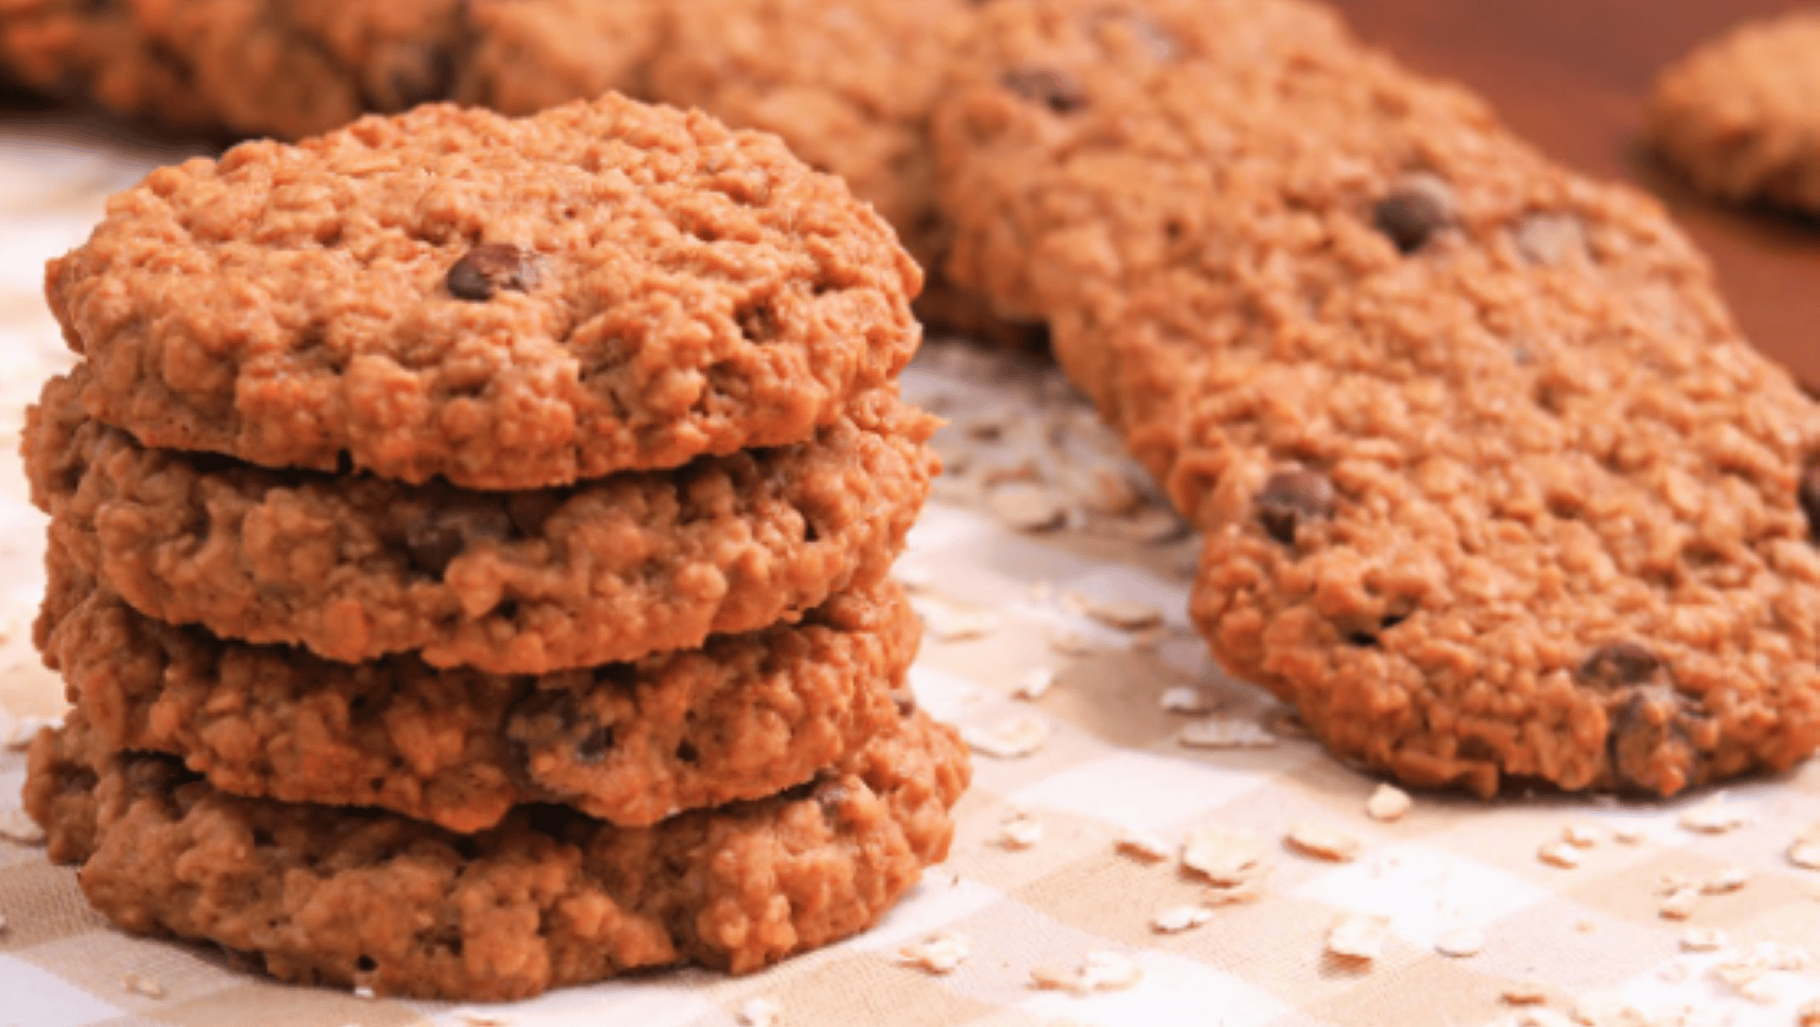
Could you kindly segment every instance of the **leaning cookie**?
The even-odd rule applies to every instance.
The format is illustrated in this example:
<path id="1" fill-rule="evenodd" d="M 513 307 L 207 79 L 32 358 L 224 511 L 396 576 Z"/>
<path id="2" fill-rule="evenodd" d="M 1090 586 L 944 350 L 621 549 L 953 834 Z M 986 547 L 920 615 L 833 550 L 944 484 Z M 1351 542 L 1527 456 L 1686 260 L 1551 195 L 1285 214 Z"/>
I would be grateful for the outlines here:
<path id="1" fill-rule="evenodd" d="M 0 76 L 52 96 L 95 103 L 119 114 L 152 118 L 179 132 L 211 133 L 219 127 L 209 98 L 198 88 L 189 65 L 182 56 L 153 45 L 130 0 L 9 0 L 0 6 Z"/>
<path id="2" fill-rule="evenodd" d="M 356 665 L 328 662 L 292 648 L 225 642 L 199 629 L 174 627 L 145 617 L 82 573 L 53 544 L 48 561 L 50 584 L 37 628 L 40 649 L 63 677 L 103 751 L 168 752 L 226 793 L 296 802 L 380 807 L 466 833 L 492 827 L 518 802 L 559 802 L 622 826 L 646 826 L 681 810 L 767 796 L 804 782 L 894 725 L 909 697 L 902 680 L 917 647 L 919 621 L 899 588 L 890 582 L 834 597 L 793 625 L 710 639 L 702 648 L 534 678 L 430 667 L 407 655 Z"/>
<path id="3" fill-rule="evenodd" d="M 469 492 L 438 482 L 413 487 L 374 476 L 267 470 L 223 458 L 141 447 L 129 434 L 91 420 L 78 405 L 91 373 L 82 364 L 69 376 L 51 380 L 29 418 L 22 445 L 35 501 L 52 516 L 51 537 L 81 567 L 149 616 L 172 623 L 199 623 L 225 639 L 304 645 L 327 659 L 352 663 L 409 650 L 433 666 L 465 665 L 496 673 L 538 673 L 607 663 L 700 644 L 708 635 L 754 631 L 794 618 L 842 590 L 867 587 L 886 573 L 927 495 L 936 461 L 924 444 L 936 422 L 882 389 L 856 398 L 841 417 L 801 444 L 696 460 L 678 471 L 625 473 L 564 488 L 512 493 Z"/>
<path id="4" fill-rule="evenodd" d="M 520 807 L 492 831 L 462 836 L 390 814 L 226 796 L 164 757 L 121 755 L 92 766 L 79 712 L 61 732 L 43 732 L 32 748 L 26 807 L 45 826 L 54 857 L 83 862 L 79 883 L 94 907 L 129 932 L 203 939 L 251 956 L 280 980 L 371 988 L 377 994 L 474 1001 L 520 999 L 556 987 L 689 960 L 743 974 L 866 929 L 915 883 L 924 867 L 945 857 L 953 830 L 948 811 L 968 782 L 966 756 L 953 731 L 917 713 L 810 783 L 774 798 L 686 813 L 646 829 L 614 828 L 559 806 Z"/>
<path id="5" fill-rule="evenodd" d="M 1025 263 L 978 282 L 993 297 L 1051 318 L 1058 358 L 1207 536 L 1192 612 L 1222 665 L 1294 702 L 1316 735 L 1340 755 L 1419 785 L 1462 785 L 1487 795 L 1509 780 L 1665 794 L 1756 769 L 1785 769 L 1820 744 L 1820 644 L 1806 626 L 1820 607 L 1820 569 L 1806 508 L 1820 515 L 1820 492 L 1800 485 L 1820 453 L 1820 409 L 1738 336 L 1704 261 L 1646 197 L 1571 175 L 1510 135 L 1475 97 L 1417 77 L 1354 42 L 1325 10 L 1292 1 L 1153 3 L 1108 23 L 1112 3 L 1041 1 L 987 9 L 1005 64 L 982 64 L 938 118 L 952 187 L 1004 174 L 998 193 L 955 208 L 958 229 L 993 268 L 1027 246 Z"/>
<path id="6" fill-rule="evenodd" d="M 1820 12 L 1796 11 L 1772 20 L 1748 23 L 1705 45 L 1660 74 L 1652 98 L 1649 129 L 1657 147 L 1697 188 L 1732 203 L 1755 200 L 1820 214 Z"/>
<path id="7" fill-rule="evenodd" d="M 68 341 L 96 370 L 81 401 L 97 420 L 130 431 L 145 445 L 219 452 L 264 465 L 332 470 L 343 466 L 417 483 L 439 474 L 463 487 L 537 489 L 624 470 L 675 467 L 695 457 L 800 442 L 837 420 L 853 395 L 882 384 L 903 368 L 921 339 L 908 305 L 922 278 L 885 223 L 833 178 L 811 172 L 769 135 L 731 132 L 705 115 L 647 106 L 612 95 L 516 120 L 477 110 L 431 105 L 391 119 L 373 118 L 297 146 L 247 142 L 221 157 L 155 170 L 142 185 L 116 197 L 88 242 L 47 267 L 47 292 Z"/>

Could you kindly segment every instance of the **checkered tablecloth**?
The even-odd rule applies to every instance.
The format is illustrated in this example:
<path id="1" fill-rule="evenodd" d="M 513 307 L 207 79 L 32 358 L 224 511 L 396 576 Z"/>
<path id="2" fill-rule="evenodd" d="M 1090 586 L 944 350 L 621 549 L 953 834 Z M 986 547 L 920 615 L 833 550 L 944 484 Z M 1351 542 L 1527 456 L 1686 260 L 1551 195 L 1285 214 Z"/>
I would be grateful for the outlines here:
<path id="1" fill-rule="evenodd" d="M 782 1025 L 1098 1024 L 1107 1027 L 1289 1027 L 1295 1025 L 1450 1027 L 1512 1023 L 1793 1025 L 1820 994 L 1820 875 L 1789 860 L 1790 842 L 1820 819 L 1820 768 L 1732 787 L 1721 797 L 1739 825 L 1716 834 L 1688 830 L 1681 817 L 1712 793 L 1664 805 L 1539 796 L 1487 805 L 1454 795 L 1416 795 L 1409 814 L 1391 823 L 1365 816 L 1375 782 L 1287 732 L 1269 747 L 1197 749 L 1177 741 L 1188 718 L 1163 706 L 1168 690 L 1191 686 L 1237 723 L 1285 725 L 1269 697 L 1221 677 L 1183 621 L 1191 540 L 1138 543 L 1083 530 L 1014 533 L 955 489 L 945 489 L 915 531 L 900 572 L 933 614 L 974 629 L 928 638 L 912 679 L 924 704 L 939 716 L 986 731 L 1034 717 L 1049 734 L 1028 756 L 976 757 L 975 787 L 960 805 L 954 854 L 872 932 L 758 975 L 737 979 L 690 969 L 558 992 L 524 1004 L 483 1008 L 387 1001 L 267 983 L 201 947 L 124 937 L 87 909 L 70 869 L 48 865 L 40 848 L 0 841 L 0 1026 L 227 1025 L 731 1025 L 773 1010 Z M 22 411 L 44 377 L 70 362 L 41 298 L 42 260 L 80 242 L 108 195 L 175 153 L 123 145 L 75 124 L 18 122 L 0 126 L 0 433 L 14 450 Z M 42 518 L 27 504 L 17 463 L 3 465 L 0 488 L 0 720 L 57 714 L 62 689 L 30 652 L 29 625 L 41 586 Z M 1161 934 L 1151 924 L 1159 912 L 1195 904 L 1207 890 L 1171 857 L 1149 863 L 1115 850 L 1121 832 L 1149 834 L 1174 848 L 1192 829 L 1250 830 L 1265 843 L 1256 901 L 1217 907 L 1199 927 Z M 1060 394 L 1051 369 L 948 345 L 933 347 L 906 379 L 907 392 L 962 412 L 991 406 L 1015 422 L 1020 396 Z M 1130 986 L 1081 994 L 1032 987 L 1033 970 L 1076 966 L 1091 953 L 1114 953 L 1143 971 Z M 1384 950 L 1367 964 L 1327 953 L 1328 931 L 1351 914 L 1385 918 Z M 1166 611 L 1166 626 L 1137 636 L 1093 621 L 1084 608 L 1105 599 L 1137 599 Z M 1361 844 L 1348 863 L 1309 858 L 1282 844 L 1294 824 L 1322 824 Z M 899 950 L 941 930 L 965 940 L 972 954 L 946 975 L 905 964 Z M 17 803 L 24 755 L 0 751 L 0 819 Z M 1004 844 L 1004 824 L 1014 812 L 1041 824 L 1041 837 L 1025 848 Z M 1687 920 L 1663 918 L 1664 880 L 1694 888 Z M 1055 672 L 1053 687 L 1034 701 L 1014 694 L 1044 669 Z M 1528 989 L 1547 995 L 1542 1006 L 1514 1007 L 1504 996 Z M 1537 855 L 1552 842 L 1577 866 L 1554 866 Z M 1475 955 L 1441 955 L 1475 931 Z"/>

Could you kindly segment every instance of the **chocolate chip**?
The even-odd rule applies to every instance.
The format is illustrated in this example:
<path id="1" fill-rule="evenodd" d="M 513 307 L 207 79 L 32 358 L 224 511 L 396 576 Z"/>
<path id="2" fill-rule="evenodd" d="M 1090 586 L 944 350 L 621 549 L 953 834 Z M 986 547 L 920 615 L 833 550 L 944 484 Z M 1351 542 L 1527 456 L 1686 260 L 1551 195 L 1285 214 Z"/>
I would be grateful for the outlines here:
<path id="1" fill-rule="evenodd" d="M 506 288 L 528 293 L 542 280 L 538 256 L 532 251 L 508 244 L 490 243 L 476 246 L 453 265 L 448 273 L 447 286 L 451 294 L 463 300 L 484 301 L 491 299 L 498 290 Z"/>
<path id="2" fill-rule="evenodd" d="M 1638 642 L 1627 640 L 1604 643 L 1592 650 L 1581 663 L 1577 673 L 1583 681 L 1602 688 L 1615 689 L 1645 685 L 1656 681 L 1665 668 L 1663 662 L 1653 649 Z"/>
<path id="3" fill-rule="evenodd" d="M 1610 727 L 1607 742 L 1608 756 L 1616 785 L 1629 790 L 1666 795 L 1699 778 L 1699 755 L 1688 733 L 1695 712 L 1686 699 L 1664 684 L 1630 689 L 1608 709 Z"/>
<path id="4" fill-rule="evenodd" d="M 1275 540 L 1286 545 L 1294 544 L 1298 525 L 1330 517 L 1336 500 L 1332 482 L 1322 473 L 1303 469 L 1274 472 L 1256 498 L 1257 515 L 1266 532 Z"/>
<path id="5" fill-rule="evenodd" d="M 902 717 L 908 717 L 917 710 L 917 701 L 913 693 L 906 691 L 892 692 L 892 698 L 898 713 Z"/>
<path id="6" fill-rule="evenodd" d="M 1406 176 L 1390 192 L 1376 203 L 1373 213 L 1375 227 L 1389 237 L 1401 253 L 1408 254 L 1420 249 L 1437 233 L 1455 220 L 1455 206 L 1453 192 L 1446 183 L 1432 175 L 1418 174 Z"/>
<path id="7" fill-rule="evenodd" d="M 1027 67 L 1008 71 L 1002 79 L 1004 87 L 1027 101 L 1041 103 L 1057 114 L 1066 114 L 1086 106 L 1087 99 L 1084 89 L 1076 79 L 1064 72 L 1050 68 Z"/>
<path id="8" fill-rule="evenodd" d="M 465 541 L 459 528 L 441 518 L 436 511 L 426 509 L 406 527 L 406 547 L 414 564 L 429 575 L 440 578 L 449 564 L 465 547 Z"/>
<path id="9" fill-rule="evenodd" d="M 1810 464 L 1804 471 L 1799 482 L 1797 496 L 1799 504 L 1808 521 L 1810 532 L 1810 538 L 1820 540 L 1820 462 Z"/>

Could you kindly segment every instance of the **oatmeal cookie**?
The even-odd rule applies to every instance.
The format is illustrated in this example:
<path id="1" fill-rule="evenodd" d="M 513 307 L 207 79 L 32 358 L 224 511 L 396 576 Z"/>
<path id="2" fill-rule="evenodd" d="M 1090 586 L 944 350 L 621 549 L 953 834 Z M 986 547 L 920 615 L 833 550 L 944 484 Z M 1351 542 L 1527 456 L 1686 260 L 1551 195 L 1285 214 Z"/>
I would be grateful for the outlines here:
<path id="1" fill-rule="evenodd" d="M 439 474 L 466 488 L 531 490 L 624 470 L 676 467 L 695 457 L 801 442 L 837 420 L 853 395 L 889 381 L 916 351 L 921 331 L 908 309 L 922 276 L 885 223 L 836 179 L 809 171 L 769 135 L 729 131 L 706 115 L 647 106 L 613 95 L 519 119 L 435 104 L 392 118 L 370 118 L 295 147 L 263 141 L 153 172 L 142 185 L 115 197 L 88 243 L 47 266 L 47 293 L 69 344 L 94 366 L 81 402 L 97 420 L 132 432 L 144 445 L 219 452 L 267 466 L 363 470 L 417 484 Z"/>
<path id="2" fill-rule="evenodd" d="M 473 1001 L 518 1000 L 555 987 L 688 960 L 742 974 L 866 929 L 917 881 L 923 867 L 945 858 L 952 832 L 948 810 L 968 783 L 966 756 L 954 732 L 919 713 L 807 784 L 772 798 L 687 813 L 648 828 L 615 828 L 560 806 L 519 807 L 491 831 L 462 836 L 392 814 L 234 797 L 219 792 L 166 756 L 120 755 L 92 765 L 79 712 L 61 732 L 44 732 L 32 748 L 26 808 L 45 825 L 56 857 L 83 862 L 79 882 L 94 907 L 129 932 L 205 939 L 250 956 L 280 980 L 372 988 L 376 994 Z"/>
<path id="3" fill-rule="evenodd" d="M 937 118 L 962 252 L 993 299 L 1050 318 L 1058 358 L 1207 537 L 1192 612 L 1223 666 L 1295 703 L 1315 734 L 1340 755 L 1423 786 L 1457 784 L 1488 795 L 1508 779 L 1663 794 L 1759 768 L 1785 769 L 1820 744 L 1820 567 L 1810 515 L 1820 518 L 1820 409 L 1739 336 L 1702 259 L 1647 197 L 1565 172 L 1510 135 L 1474 96 L 1414 75 L 1353 41 L 1329 13 L 1293 0 L 1117 4 L 1043 1 L 987 8 L 978 62 Z"/>
<path id="4" fill-rule="evenodd" d="M 886 574 L 929 490 L 936 459 L 924 445 L 935 422 L 882 388 L 858 397 L 808 443 L 699 459 L 676 471 L 629 472 L 561 488 L 511 493 L 471 492 L 437 481 L 416 487 L 373 476 L 262 469 L 220 457 L 141 447 L 130 435 L 88 418 L 78 402 L 90 373 L 80 364 L 72 375 L 48 382 L 40 405 L 29 411 L 23 446 L 34 501 L 53 516 L 49 535 L 83 568 L 148 616 L 173 623 L 201 623 L 219 636 L 253 642 L 303 644 L 325 658 L 353 663 L 409 649 L 433 666 L 466 665 L 496 673 L 537 673 L 594 665 L 698 645 L 711 634 L 754 631 L 797 616 L 841 590 L 866 587 Z"/>
<path id="5" fill-rule="evenodd" d="M 493 675 L 465 668 L 435 669 L 408 655 L 356 665 L 328 662 L 292 648 L 226 642 L 198 628 L 179 628 L 144 617 L 82 572 L 52 545 L 49 589 L 37 627 L 37 642 L 105 750 L 172 753 L 222 792 L 294 802 L 381 807 L 465 833 L 493 827 L 517 802 L 559 802 L 622 826 L 646 826 L 681 810 L 767 796 L 801 783 L 893 726 L 909 696 L 902 680 L 918 645 L 919 621 L 898 586 L 889 582 L 834 597 L 793 625 L 710 639 L 703 647 L 593 668 L 534 677 Z"/>
<path id="6" fill-rule="evenodd" d="M 1650 109 L 1650 132 L 1658 148 L 1696 187 L 1720 199 L 1736 202 L 1759 200 L 1820 215 L 1820 11 L 1805 10 L 1742 26 L 1696 50 L 1658 76 Z"/>
<path id="7" fill-rule="evenodd" d="M 464 6 L 470 43 L 462 57 L 452 99 L 514 115 L 526 115 L 576 99 L 589 99 L 614 91 L 637 97 L 648 96 L 648 66 L 663 44 L 673 6 L 663 0 L 469 0 Z"/>
<path id="8" fill-rule="evenodd" d="M 133 0 L 0 0 L 0 73 L 47 95 L 92 102 L 124 115 L 150 117 L 177 131 L 207 134 L 219 128 L 211 103 L 200 89 L 187 59 L 150 37 L 137 16 Z"/>

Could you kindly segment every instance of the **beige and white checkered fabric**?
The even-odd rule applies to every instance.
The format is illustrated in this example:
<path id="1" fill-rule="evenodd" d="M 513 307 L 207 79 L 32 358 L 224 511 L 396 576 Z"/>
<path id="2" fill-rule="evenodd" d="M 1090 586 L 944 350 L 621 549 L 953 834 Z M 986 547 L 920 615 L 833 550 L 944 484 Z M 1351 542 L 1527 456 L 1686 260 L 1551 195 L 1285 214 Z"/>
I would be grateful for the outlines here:
<path id="1" fill-rule="evenodd" d="M 778 1025 L 986 1025 L 1455 1027 L 1507 1023 L 1714 1024 L 1791 1026 L 1820 994 L 1820 875 L 1789 860 L 1790 841 L 1820 818 L 1820 768 L 1732 788 L 1724 798 L 1742 825 L 1717 835 L 1686 830 L 1680 815 L 1710 795 L 1662 806 L 1543 796 L 1491 806 L 1455 796 L 1416 796 L 1413 811 L 1394 823 L 1367 819 L 1364 802 L 1376 784 L 1295 737 L 1254 749 L 1185 749 L 1176 739 L 1187 718 L 1162 708 L 1166 689 L 1194 685 L 1240 722 L 1268 722 L 1270 700 L 1217 674 L 1184 624 L 1183 548 L 1113 541 L 1078 532 L 1018 536 L 976 510 L 951 502 L 932 504 L 901 567 L 924 601 L 956 614 L 987 613 L 978 638 L 929 638 L 913 677 L 923 703 L 939 716 L 987 730 L 1030 716 L 1050 729 L 1045 743 L 1025 757 L 976 757 L 976 786 L 961 804 L 954 854 L 872 933 L 742 980 L 691 969 L 564 991 L 518 1005 L 480 1008 L 365 1000 L 344 993 L 271 985 L 199 947 L 123 937 L 86 908 L 71 869 L 49 866 L 39 848 L 0 841 L 0 1027 L 485 1024 L 704 1027 L 741 1023 L 756 998 L 774 1001 Z M 81 241 L 105 197 L 169 154 L 120 153 L 81 139 L 14 124 L 0 131 L 0 431 L 14 448 L 22 409 L 44 376 L 69 362 L 38 293 L 43 259 Z M 43 527 L 15 466 L 0 476 L 0 709 L 15 717 L 56 713 L 61 689 L 28 649 Z M 1149 864 L 1114 851 L 1121 831 L 1140 831 L 1174 844 L 1201 826 L 1251 830 L 1266 842 L 1260 898 L 1214 910 L 1206 924 L 1174 934 L 1151 929 L 1156 913 L 1196 902 L 1205 891 L 1173 858 Z M 1082 994 L 1031 987 L 1033 968 L 1075 965 L 1094 952 L 1119 953 L 1143 969 L 1132 986 Z M 912 394 L 943 394 L 961 407 L 1005 400 L 974 372 L 955 377 L 953 351 L 934 353 L 906 382 Z M 1168 612 L 1169 628 L 1143 645 L 1082 615 L 1079 598 L 1143 600 Z M 1327 932 L 1348 913 L 1387 918 L 1389 934 L 1380 956 L 1363 965 L 1326 954 Z M 1334 864 L 1294 853 L 1278 841 L 1296 823 L 1324 823 L 1363 843 L 1356 860 Z M 898 950 L 940 930 L 968 940 L 972 955 L 947 975 L 903 964 Z M 1660 917 L 1665 876 L 1714 884 L 1734 866 L 1749 872 L 1742 888 L 1697 897 L 1685 922 Z M 1544 863 L 1537 853 L 1572 824 L 1591 830 L 1571 869 Z M 1043 837 L 1024 849 L 1002 844 L 1002 824 L 1013 809 L 1039 820 Z M 24 756 L 0 752 L 0 823 L 17 800 Z M 1437 954 L 1436 940 L 1466 929 L 1483 936 L 1480 952 L 1461 958 Z M 1036 701 L 1014 697 L 1016 684 L 1041 667 L 1057 672 L 1053 687 Z M 1539 1013 L 1509 1006 L 1503 993 L 1534 982 L 1549 996 Z M 1724 932 L 1716 950 L 1683 951 L 1690 927 Z M 1063 654 L 1050 640 L 1071 634 L 1087 641 Z"/>

